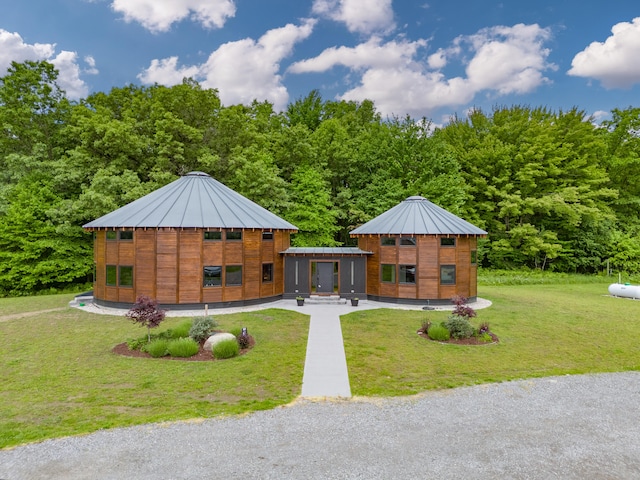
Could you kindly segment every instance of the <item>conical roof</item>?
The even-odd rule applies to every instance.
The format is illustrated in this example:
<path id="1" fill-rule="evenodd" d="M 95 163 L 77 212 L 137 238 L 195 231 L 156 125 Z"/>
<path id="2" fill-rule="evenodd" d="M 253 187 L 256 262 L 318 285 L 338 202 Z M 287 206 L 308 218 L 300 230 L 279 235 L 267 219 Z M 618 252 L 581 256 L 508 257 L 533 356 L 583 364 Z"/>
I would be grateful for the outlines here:
<path id="1" fill-rule="evenodd" d="M 295 226 L 272 213 L 202 172 L 191 172 L 177 180 L 135 201 L 84 225 L 83 228 L 116 228 L 120 227 L 141 228 L 173 227 L 178 228 L 226 228 L 280 230 L 298 230 Z"/>
<path id="2" fill-rule="evenodd" d="M 351 235 L 364 235 L 368 234 L 387 235 L 486 235 L 486 232 L 429 201 L 421 196 L 411 196 L 399 204 L 350 232 Z"/>

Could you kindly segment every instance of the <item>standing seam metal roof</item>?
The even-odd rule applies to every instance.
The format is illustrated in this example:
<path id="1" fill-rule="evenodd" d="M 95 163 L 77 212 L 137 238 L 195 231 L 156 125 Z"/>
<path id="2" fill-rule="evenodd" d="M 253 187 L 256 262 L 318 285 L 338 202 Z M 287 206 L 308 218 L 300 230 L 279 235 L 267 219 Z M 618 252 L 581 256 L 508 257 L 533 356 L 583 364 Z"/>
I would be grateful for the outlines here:
<path id="1" fill-rule="evenodd" d="M 158 228 L 163 227 L 186 228 L 226 228 L 280 230 L 299 230 L 295 226 L 272 213 L 202 172 L 191 172 L 185 176 L 139 199 L 84 225 L 83 228 Z"/>
<path id="2" fill-rule="evenodd" d="M 420 196 L 411 196 L 396 206 L 350 232 L 351 235 L 364 235 L 368 234 L 385 235 L 484 235 L 488 233 Z"/>

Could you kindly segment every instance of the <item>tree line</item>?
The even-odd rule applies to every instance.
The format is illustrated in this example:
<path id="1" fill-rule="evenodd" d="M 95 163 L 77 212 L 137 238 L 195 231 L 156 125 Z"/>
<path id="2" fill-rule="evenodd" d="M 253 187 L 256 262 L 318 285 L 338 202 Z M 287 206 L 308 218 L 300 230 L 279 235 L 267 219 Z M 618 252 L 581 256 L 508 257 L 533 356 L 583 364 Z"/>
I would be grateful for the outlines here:
<path id="1" fill-rule="evenodd" d="M 275 112 L 269 102 L 222 106 L 216 89 L 205 89 L 189 78 L 174 87 L 130 85 L 96 93 L 73 103 L 57 85 L 57 70 L 48 62 L 13 63 L 0 82 L 0 295 L 24 294 L 86 282 L 93 270 L 92 239 L 80 226 L 193 171 L 203 171 L 301 228 L 291 241 L 296 246 L 332 246 L 353 244 L 348 232 L 412 195 L 420 195 L 490 232 L 478 251 L 481 265 L 487 268 L 533 268 L 585 273 L 601 271 L 606 266 L 631 273 L 640 271 L 640 109 L 613 110 L 612 119 L 598 125 L 577 107 L 566 112 L 525 106 L 496 107 L 490 112 L 476 110 L 437 129 L 427 119 L 382 118 L 371 101 L 355 102 L 324 100 L 316 90 L 290 103 L 284 112 Z"/>

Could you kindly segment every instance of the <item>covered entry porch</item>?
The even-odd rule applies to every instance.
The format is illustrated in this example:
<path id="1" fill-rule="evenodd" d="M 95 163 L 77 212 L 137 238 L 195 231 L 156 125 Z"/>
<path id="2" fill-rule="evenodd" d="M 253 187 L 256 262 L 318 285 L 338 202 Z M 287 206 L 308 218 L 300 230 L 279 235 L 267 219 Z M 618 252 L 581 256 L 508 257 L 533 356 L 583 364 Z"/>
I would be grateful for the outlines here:
<path id="1" fill-rule="evenodd" d="M 284 298 L 307 297 L 314 295 L 338 295 L 343 298 L 366 298 L 366 257 L 372 253 L 356 247 L 292 247 L 280 253 L 284 256 Z"/>

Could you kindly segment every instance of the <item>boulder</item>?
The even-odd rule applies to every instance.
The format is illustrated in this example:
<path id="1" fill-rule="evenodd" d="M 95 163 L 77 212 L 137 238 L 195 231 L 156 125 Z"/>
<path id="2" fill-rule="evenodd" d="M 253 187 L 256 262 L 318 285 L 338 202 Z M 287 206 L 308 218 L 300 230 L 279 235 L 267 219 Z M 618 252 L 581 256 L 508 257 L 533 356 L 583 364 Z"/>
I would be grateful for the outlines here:
<path id="1" fill-rule="evenodd" d="M 233 334 L 229 333 L 216 333 L 208 338 L 203 346 L 204 350 L 208 351 L 212 351 L 214 345 L 222 341 L 231 339 L 236 340 L 236 338 Z"/>

